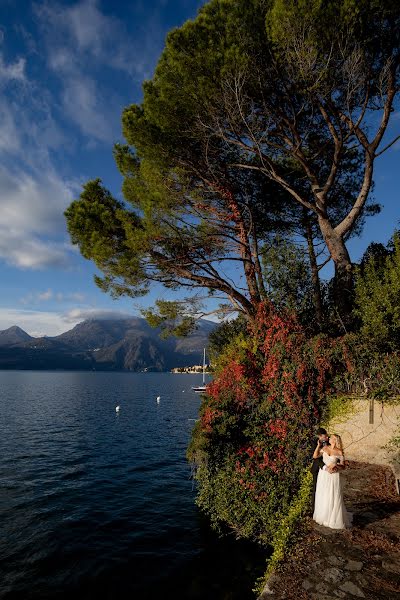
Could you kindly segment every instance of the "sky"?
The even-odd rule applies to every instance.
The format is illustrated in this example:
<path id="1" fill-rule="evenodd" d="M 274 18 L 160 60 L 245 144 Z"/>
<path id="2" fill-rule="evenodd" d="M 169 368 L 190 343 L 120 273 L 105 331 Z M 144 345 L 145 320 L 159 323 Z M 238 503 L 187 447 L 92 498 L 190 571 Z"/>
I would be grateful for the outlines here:
<path id="1" fill-rule="evenodd" d="M 121 113 L 128 104 L 141 102 L 143 81 L 151 77 L 163 48 L 166 32 L 195 16 L 203 0 L 102 0 L 58 1 L 0 0 L 0 282 L 0 330 L 17 324 L 33 336 L 60 334 L 86 318 L 137 315 L 140 305 L 130 299 L 114 300 L 99 290 L 94 283 L 95 266 L 81 257 L 78 250 L 70 244 L 63 213 L 72 200 L 78 197 L 83 183 L 98 176 L 116 197 L 121 198 L 121 179 L 111 153 L 115 142 L 123 142 L 121 131 Z M 362 238 L 349 241 L 351 259 L 358 260 L 371 241 L 387 243 L 400 219 L 400 204 L 398 199 L 400 143 L 378 159 L 375 174 L 374 198 L 384 206 L 381 214 L 368 220 Z M 157 289 L 139 303 L 143 307 L 153 304 L 157 297 L 169 298 L 168 292 Z M 400 131 L 400 116 L 397 112 L 392 118 L 388 139 Z"/>

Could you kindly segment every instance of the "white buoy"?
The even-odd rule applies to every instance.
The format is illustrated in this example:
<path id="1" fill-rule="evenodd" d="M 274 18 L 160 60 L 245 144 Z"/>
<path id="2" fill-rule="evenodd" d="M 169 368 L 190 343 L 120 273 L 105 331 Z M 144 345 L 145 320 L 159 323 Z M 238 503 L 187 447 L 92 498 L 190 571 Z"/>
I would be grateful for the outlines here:
<path id="1" fill-rule="evenodd" d="M 115 409 L 116 411 L 117 414 L 120 410 L 120 406 L 119 405 L 117 406 L 116 407 Z"/>
<path id="2" fill-rule="evenodd" d="M 156 399 L 158 404 L 160 403 L 161 397 L 162 396 L 158 396 Z"/>

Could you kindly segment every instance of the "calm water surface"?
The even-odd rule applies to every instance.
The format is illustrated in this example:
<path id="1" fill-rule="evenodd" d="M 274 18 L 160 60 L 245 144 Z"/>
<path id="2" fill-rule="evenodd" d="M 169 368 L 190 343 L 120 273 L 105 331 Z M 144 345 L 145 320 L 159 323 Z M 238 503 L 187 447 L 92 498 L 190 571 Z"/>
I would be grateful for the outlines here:
<path id="1" fill-rule="evenodd" d="M 190 388 L 201 383 L 201 375 L 3 371 L 0 375 L 0 598 L 25 600 L 68 599 L 79 593 L 89 600 L 136 598 L 151 600 L 170 594 L 177 599 L 249 600 L 255 598 L 250 589 L 265 567 L 265 553 L 254 546 L 219 538 L 212 532 L 194 504 L 195 493 L 185 453 L 201 400 Z M 119 415 L 114 411 L 117 404 L 121 406 Z"/>

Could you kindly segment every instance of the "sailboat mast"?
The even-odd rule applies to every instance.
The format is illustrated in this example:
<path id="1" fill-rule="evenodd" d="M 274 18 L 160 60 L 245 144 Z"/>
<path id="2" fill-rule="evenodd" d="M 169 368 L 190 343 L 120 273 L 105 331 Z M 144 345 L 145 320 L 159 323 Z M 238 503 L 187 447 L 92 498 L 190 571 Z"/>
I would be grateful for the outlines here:
<path id="1" fill-rule="evenodd" d="M 206 362 L 205 364 L 206 358 L 206 350 L 204 347 L 203 362 L 203 387 L 205 384 L 205 370 Z"/>

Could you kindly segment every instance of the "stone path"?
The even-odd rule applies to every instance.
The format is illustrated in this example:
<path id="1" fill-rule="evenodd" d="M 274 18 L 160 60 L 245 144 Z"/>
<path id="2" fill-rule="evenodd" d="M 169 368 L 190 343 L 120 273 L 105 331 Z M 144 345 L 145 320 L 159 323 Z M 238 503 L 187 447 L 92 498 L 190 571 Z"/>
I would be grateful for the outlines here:
<path id="1" fill-rule="evenodd" d="M 264 591 L 260 598 L 264 599 L 271 598 L 278 600 L 320 600 L 324 597 L 351 600 L 362 598 L 369 600 L 400 600 L 400 497 L 396 491 L 393 474 L 388 467 L 363 463 L 349 462 L 347 469 L 342 473 L 345 480 L 345 503 L 349 511 L 353 513 L 353 528 L 346 531 L 335 531 L 315 524 L 310 517 L 306 519 L 291 555 L 269 582 L 269 592 Z"/>

